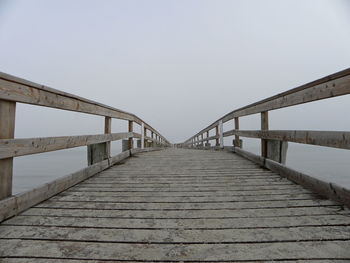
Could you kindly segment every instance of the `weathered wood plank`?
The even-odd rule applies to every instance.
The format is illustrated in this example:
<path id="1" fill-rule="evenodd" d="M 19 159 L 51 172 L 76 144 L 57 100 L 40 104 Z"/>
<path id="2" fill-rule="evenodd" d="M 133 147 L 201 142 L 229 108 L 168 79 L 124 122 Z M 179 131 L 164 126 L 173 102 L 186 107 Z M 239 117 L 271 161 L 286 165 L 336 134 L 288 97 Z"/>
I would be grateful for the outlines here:
<path id="1" fill-rule="evenodd" d="M 240 130 L 238 131 L 232 130 L 224 133 L 224 137 L 235 135 L 244 137 L 257 138 L 272 140 L 286 141 L 304 144 L 308 144 L 322 146 L 337 148 L 346 149 L 350 149 L 350 132 L 344 131 L 318 131 L 286 130 L 271 130 L 267 131 L 255 130 Z"/>
<path id="2" fill-rule="evenodd" d="M 179 209 L 188 210 L 206 210 L 211 209 L 215 210 L 220 209 L 233 209 L 262 208 L 270 208 L 293 207 L 325 206 L 335 205 L 335 202 L 328 200 L 295 200 L 273 201 L 267 201 L 259 202 L 255 201 L 247 202 L 233 202 L 201 203 L 181 203 L 172 202 L 168 203 L 160 202 L 153 202 L 149 203 L 145 202 L 133 203 L 107 202 L 96 202 L 90 199 L 89 201 L 73 202 L 46 201 L 36 206 L 38 208 L 50 208 L 73 209 L 84 209 L 107 210 L 140 210 L 144 209 L 151 210 L 181 210 Z"/>
<path id="3" fill-rule="evenodd" d="M 142 260 L 146 260 L 150 261 L 157 260 L 178 260 L 176 261 L 191 260 L 223 261 L 230 260 L 254 260 L 289 259 L 341 258 L 339 259 L 350 258 L 350 241 L 334 241 L 300 242 L 271 243 L 233 244 L 189 244 L 185 245 L 167 244 L 144 244 L 134 245 L 119 243 L 79 242 L 39 241 L 40 240 L 0 240 L 0 246 L 2 250 L 0 253 L 0 257 L 15 255 L 23 257 L 35 257 L 40 253 L 44 257 L 79 259 Z"/>
<path id="4" fill-rule="evenodd" d="M 290 200 L 305 200 L 309 199 L 312 200 L 317 199 L 318 196 L 308 193 L 284 194 L 278 194 L 270 195 L 272 194 L 244 195 L 231 195 L 200 196 L 163 196 L 159 197 L 155 196 L 121 196 L 117 194 L 101 192 L 67 192 L 54 196 L 49 200 L 56 201 L 85 201 L 108 202 L 177 202 L 193 203 L 200 202 L 210 203 L 227 202 L 236 202 L 240 201 L 242 202 L 259 201 Z"/>
<path id="5" fill-rule="evenodd" d="M 149 218 L 145 219 L 129 218 L 105 218 L 87 217 L 82 220 L 80 220 L 75 217 L 65 216 L 61 217 L 49 216 L 18 216 L 10 219 L 2 223 L 2 225 L 21 226 L 57 226 L 94 228 L 98 229 L 102 228 L 137 229 L 220 229 L 241 229 L 270 228 L 280 227 L 282 228 L 308 226 L 347 226 L 350 224 L 348 216 L 332 214 L 326 215 L 307 215 L 289 216 L 273 217 L 275 216 L 265 217 L 237 218 L 201 218 L 195 219 L 191 218 L 173 219 L 164 218 L 160 219 Z"/>
<path id="6" fill-rule="evenodd" d="M 194 191 L 209 192 L 219 192 L 230 191 L 228 192 L 237 191 L 251 191 L 268 190 L 272 191 L 277 190 L 287 190 L 296 189 L 291 185 L 265 185 L 261 186 L 257 185 L 249 186 L 226 186 L 222 187 L 222 186 L 217 187 L 213 186 L 199 187 L 166 187 L 162 186 L 158 187 L 140 187 L 136 188 L 132 186 L 128 187 L 122 187 L 116 184 L 115 185 L 111 184 L 112 185 L 103 184 L 101 185 L 97 184 L 93 185 L 89 184 L 79 184 L 70 190 L 92 190 L 101 191 L 108 190 L 106 191 L 114 190 L 117 192 L 129 191 L 144 192 L 190 192 Z"/>
<path id="7" fill-rule="evenodd" d="M 4 158 L 15 157 L 32 154 L 47 152 L 71 148 L 101 143 L 129 138 L 133 137 L 135 135 L 132 133 L 114 133 L 110 134 L 102 134 L 92 135 L 72 136 L 50 137 L 37 138 L 19 139 L 0 139 L 0 159 Z"/>
<path id="8" fill-rule="evenodd" d="M 111 190 L 109 191 L 105 189 L 83 189 L 70 189 L 66 191 L 73 192 L 82 192 L 99 193 L 112 196 L 145 196 L 164 197 L 168 196 L 172 197 L 181 196 L 235 196 L 240 195 L 245 196 L 270 195 L 276 194 L 274 195 L 287 194 L 294 194 L 309 193 L 309 190 L 303 189 L 298 189 L 288 190 L 284 189 L 280 190 L 255 190 L 237 191 L 233 192 L 229 190 L 227 191 L 167 191 L 160 191 L 156 192 L 148 191 L 115 191 Z"/>
<path id="9" fill-rule="evenodd" d="M 81 241 L 106 242 L 125 243 L 123 242 L 136 243 L 178 244 L 225 243 L 240 243 L 285 242 L 331 240 L 342 240 L 346 241 L 350 239 L 350 227 L 346 226 L 326 226 L 275 228 L 260 228 L 238 229 L 202 229 L 198 230 L 188 229 L 187 230 L 179 229 L 176 231 L 170 231 L 166 229 L 111 229 L 60 227 L 26 226 L 0 226 L 0 239 L 18 239 L 41 240 Z"/>
<path id="10" fill-rule="evenodd" d="M 332 263 L 336 262 L 337 263 L 348 263 L 348 260 L 336 259 L 329 260 L 325 259 L 309 260 L 292 260 L 286 259 L 288 260 L 280 260 L 277 262 L 288 263 Z M 34 257 L 35 263 L 53 263 L 51 262 L 58 263 L 81 263 L 81 260 L 77 259 L 79 260 L 63 259 L 64 258 L 58 259 L 48 258 L 42 259 L 35 257 L 35 259 Z M 3 263 L 33 263 L 33 258 L 12 258 L 6 257 L 2 260 L 0 257 L 0 262 Z M 101 261 L 99 260 L 85 260 L 82 262 L 87 263 L 101 263 Z M 102 262 L 108 262 L 119 263 L 124 262 L 126 261 L 105 260 Z M 138 263 L 141 261 L 135 261 L 129 260 L 126 262 L 131 263 Z M 229 261 L 225 261 L 220 263 L 237 263 L 237 261 L 233 262 Z M 243 261 L 246 263 L 255 263 L 258 261 Z M 201 263 L 204 261 L 191 261 L 191 263 Z M 174 263 L 177 261 L 166 261 L 170 263 Z"/>
<path id="11" fill-rule="evenodd" d="M 256 209 L 252 208 L 242 209 L 219 209 L 215 210 L 211 209 L 205 210 L 185 210 L 181 209 L 167 210 L 115 210 L 73 209 L 32 208 L 24 212 L 23 215 L 58 216 L 68 216 L 84 218 L 89 217 L 123 218 L 199 218 L 235 218 L 242 217 L 285 216 L 331 214 L 341 209 L 341 206 L 330 206 L 326 207 L 318 206 L 309 206 L 305 207 L 294 207 L 272 208 L 266 208 Z"/>

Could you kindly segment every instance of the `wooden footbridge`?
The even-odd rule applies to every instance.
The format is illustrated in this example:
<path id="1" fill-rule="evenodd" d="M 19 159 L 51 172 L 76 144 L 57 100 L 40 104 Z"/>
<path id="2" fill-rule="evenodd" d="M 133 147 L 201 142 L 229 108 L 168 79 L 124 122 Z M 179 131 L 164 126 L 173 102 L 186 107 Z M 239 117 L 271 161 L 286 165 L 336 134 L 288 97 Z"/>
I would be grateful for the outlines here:
<path id="1" fill-rule="evenodd" d="M 231 112 L 213 123 L 181 144 L 172 144 L 155 129 L 135 115 L 107 106 L 2 73 L 0 79 L 0 223 L 0 262 L 20 263 L 35 262 L 93 263 L 102 262 L 309 262 L 350 262 L 350 191 L 332 183 L 324 182 L 284 166 L 288 142 L 293 142 L 346 149 L 350 149 L 350 132 L 340 131 L 301 131 L 269 130 L 268 111 L 343 95 L 350 94 L 350 69 L 337 73 Z M 19 139 L 14 138 L 16 103 L 24 103 L 102 116 L 105 120 L 105 134 L 74 136 Z M 88 146 L 88 167 L 26 192 L 12 195 L 12 176 L 13 158 L 20 156 L 82 146 Z M 239 130 L 239 118 L 253 114 L 261 114 L 261 130 Z M 255 155 L 242 149 L 242 137 L 261 138 L 261 156 Z M 113 118 L 128 121 L 128 131 L 124 133 L 111 133 L 111 122 Z M 123 152 L 115 156 L 110 155 L 110 142 L 123 139 Z M 233 136 L 233 146 L 225 146 L 223 137 Z M 232 130 L 225 131 L 222 124 L 233 120 Z M 136 126 L 142 130 L 136 134 Z M 136 139 L 138 147 L 133 147 Z"/>

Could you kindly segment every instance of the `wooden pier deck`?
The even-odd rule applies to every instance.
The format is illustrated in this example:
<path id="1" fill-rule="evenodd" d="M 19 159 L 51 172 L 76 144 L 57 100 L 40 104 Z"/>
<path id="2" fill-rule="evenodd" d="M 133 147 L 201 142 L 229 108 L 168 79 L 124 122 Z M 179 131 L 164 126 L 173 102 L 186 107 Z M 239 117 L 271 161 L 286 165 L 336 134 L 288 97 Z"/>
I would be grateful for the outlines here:
<path id="1" fill-rule="evenodd" d="M 350 212 L 340 204 L 320 197 L 298 185 L 233 153 L 225 151 L 178 149 L 169 148 L 164 150 L 142 153 L 125 160 L 123 164 L 116 165 L 25 211 L 20 214 L 1 223 L 0 228 L 0 262 L 18 263 L 31 262 L 62 262 L 66 263 L 87 262 L 224 262 L 350 262 Z"/>

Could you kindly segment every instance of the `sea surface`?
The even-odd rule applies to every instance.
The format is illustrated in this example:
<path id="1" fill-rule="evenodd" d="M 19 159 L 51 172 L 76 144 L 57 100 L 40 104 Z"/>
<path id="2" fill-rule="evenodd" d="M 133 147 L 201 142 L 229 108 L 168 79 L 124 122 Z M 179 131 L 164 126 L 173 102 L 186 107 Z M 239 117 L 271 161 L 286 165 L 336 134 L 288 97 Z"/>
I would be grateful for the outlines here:
<path id="1" fill-rule="evenodd" d="M 86 147 L 80 147 L 71 149 L 33 155 L 20 157 L 15 158 L 14 165 L 14 175 L 13 190 L 14 194 L 29 190 L 35 187 L 83 168 L 87 166 L 87 158 Z M 350 189 L 350 151 L 330 148 L 289 143 L 287 158 L 287 166 L 312 176 L 329 182 L 333 182 L 346 188 Z M 248 144 L 244 149 L 255 153 L 259 153 L 260 149 L 259 145 Z M 113 155 L 120 152 L 120 148 L 112 150 Z"/>

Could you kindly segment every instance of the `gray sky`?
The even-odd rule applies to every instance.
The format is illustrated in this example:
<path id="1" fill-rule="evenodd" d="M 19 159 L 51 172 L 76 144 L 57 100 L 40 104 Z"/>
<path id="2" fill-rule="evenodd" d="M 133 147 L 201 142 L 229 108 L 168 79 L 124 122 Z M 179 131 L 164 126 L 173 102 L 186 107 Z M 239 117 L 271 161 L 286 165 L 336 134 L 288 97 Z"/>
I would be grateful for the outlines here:
<path id="1" fill-rule="evenodd" d="M 270 0 L 264 1 L 254 0 L 230 1 L 216 0 L 140 1 L 132 0 L 118 1 L 54 0 L 8 1 L 0 0 L 0 71 L 14 75 L 134 113 L 149 123 L 172 142 L 183 141 L 221 116 L 234 109 L 349 67 L 350 63 L 350 1 L 342 0 Z M 17 117 L 16 137 L 28 137 L 102 133 L 104 118 L 19 104 Z M 271 113 L 271 129 L 305 129 L 350 130 L 350 123 L 342 120 L 349 112 L 350 98 L 343 97 L 277 111 Z M 242 128 L 259 128 L 259 115 L 242 118 Z M 113 132 L 126 131 L 126 122 L 114 121 Z M 225 127 L 230 130 L 233 126 L 231 121 Z"/>

